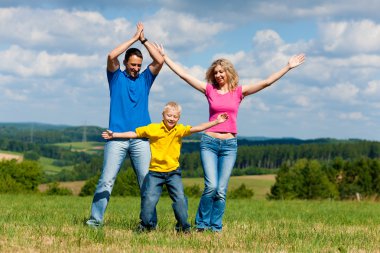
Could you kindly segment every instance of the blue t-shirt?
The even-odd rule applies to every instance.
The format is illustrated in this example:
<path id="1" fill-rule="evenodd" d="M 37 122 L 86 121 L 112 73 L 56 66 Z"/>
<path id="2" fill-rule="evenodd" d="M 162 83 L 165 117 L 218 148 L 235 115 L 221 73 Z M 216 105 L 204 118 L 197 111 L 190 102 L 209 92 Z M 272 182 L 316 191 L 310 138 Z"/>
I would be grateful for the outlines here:
<path id="1" fill-rule="evenodd" d="M 109 130 L 116 132 L 134 131 L 138 127 L 147 125 L 151 123 L 148 107 L 148 98 L 151 87 L 156 76 L 152 74 L 148 67 L 135 78 L 131 77 L 124 70 L 123 72 L 119 69 L 114 72 L 109 72 L 107 69 L 107 76 L 109 84 L 110 96 Z"/>

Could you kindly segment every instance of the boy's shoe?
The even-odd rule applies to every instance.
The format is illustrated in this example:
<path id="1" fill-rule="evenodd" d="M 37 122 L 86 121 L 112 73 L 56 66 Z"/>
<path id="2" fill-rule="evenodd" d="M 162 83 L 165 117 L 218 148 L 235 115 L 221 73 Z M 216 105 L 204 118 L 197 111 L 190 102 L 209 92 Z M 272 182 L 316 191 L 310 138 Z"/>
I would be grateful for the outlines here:
<path id="1" fill-rule="evenodd" d="M 201 233 L 206 231 L 206 229 L 204 228 L 196 228 L 196 232 L 197 232 Z"/>
<path id="2" fill-rule="evenodd" d="M 147 227 L 143 225 L 140 223 L 137 228 L 137 232 L 139 233 L 148 232 L 156 230 L 156 227 Z"/>
<path id="3" fill-rule="evenodd" d="M 191 227 L 183 228 L 175 226 L 177 227 L 175 229 L 177 233 L 179 233 L 190 234 L 191 232 Z"/>
<path id="4" fill-rule="evenodd" d="M 98 228 L 102 226 L 101 222 L 91 219 L 90 219 L 86 221 L 85 225 L 87 225 L 89 227 L 94 228 Z"/>

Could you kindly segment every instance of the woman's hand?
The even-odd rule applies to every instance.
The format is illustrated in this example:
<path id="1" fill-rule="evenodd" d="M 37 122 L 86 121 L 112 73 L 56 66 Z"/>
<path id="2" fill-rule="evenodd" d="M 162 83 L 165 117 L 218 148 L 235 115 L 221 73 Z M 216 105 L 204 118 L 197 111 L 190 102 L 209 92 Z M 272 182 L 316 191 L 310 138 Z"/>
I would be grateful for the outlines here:
<path id="1" fill-rule="evenodd" d="M 305 60 L 305 55 L 303 54 L 298 54 L 300 55 L 295 55 L 290 58 L 288 62 L 288 65 L 290 69 L 294 68 L 302 64 Z"/>

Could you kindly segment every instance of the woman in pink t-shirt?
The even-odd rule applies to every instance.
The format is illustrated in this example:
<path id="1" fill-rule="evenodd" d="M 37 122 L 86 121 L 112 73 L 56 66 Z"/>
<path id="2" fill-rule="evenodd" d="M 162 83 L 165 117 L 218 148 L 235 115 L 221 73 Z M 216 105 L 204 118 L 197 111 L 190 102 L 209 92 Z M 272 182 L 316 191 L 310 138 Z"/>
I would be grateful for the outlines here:
<path id="1" fill-rule="evenodd" d="M 297 55 L 290 58 L 287 65 L 277 72 L 272 74 L 266 79 L 256 83 L 242 86 L 238 85 L 239 78 L 237 73 L 231 62 L 225 59 L 219 59 L 214 61 L 208 69 L 206 75 L 206 82 L 199 80 L 185 72 L 185 70 L 175 63 L 165 54 L 162 46 L 156 45 L 157 48 L 164 57 L 166 65 L 182 79 L 199 91 L 206 95 L 209 105 L 209 120 L 213 120 L 220 113 L 227 112 L 230 118 L 223 123 L 208 129 L 202 136 L 200 146 L 201 161 L 204 173 L 205 187 L 199 205 L 195 221 L 197 231 L 201 232 L 207 230 L 218 232 L 222 231 L 222 220 L 225 210 L 226 196 L 229 179 L 236 159 L 237 151 L 237 126 L 236 122 L 239 106 L 244 97 L 255 93 L 269 86 L 286 74 L 289 70 L 298 66 L 304 62 L 305 58 L 303 54 Z"/>

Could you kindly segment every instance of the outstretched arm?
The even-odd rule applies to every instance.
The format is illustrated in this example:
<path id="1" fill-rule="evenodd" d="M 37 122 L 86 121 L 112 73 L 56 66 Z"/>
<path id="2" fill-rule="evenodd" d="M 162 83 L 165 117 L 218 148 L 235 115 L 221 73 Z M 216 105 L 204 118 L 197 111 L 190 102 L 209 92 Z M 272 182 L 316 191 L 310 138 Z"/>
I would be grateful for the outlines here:
<path id="1" fill-rule="evenodd" d="M 155 75 L 159 75 L 158 74 L 162 67 L 164 62 L 164 58 L 154 45 L 146 39 L 144 35 L 144 31 L 142 30 L 139 37 L 140 42 L 145 46 L 149 53 L 153 61 L 149 66 L 150 71 Z"/>
<path id="2" fill-rule="evenodd" d="M 299 54 L 301 55 L 296 55 L 290 58 L 287 65 L 279 71 L 271 75 L 266 79 L 258 82 L 258 83 L 247 85 L 242 86 L 242 92 L 244 96 L 247 96 L 255 93 L 267 87 L 268 87 L 278 80 L 283 76 L 290 70 L 300 65 L 304 62 L 305 58 L 305 54 Z"/>
<path id="3" fill-rule="evenodd" d="M 206 83 L 201 81 L 187 73 L 181 66 L 175 63 L 165 54 L 164 49 L 162 45 L 155 44 L 156 49 L 160 52 L 169 68 L 182 79 L 194 88 L 198 90 L 203 93 L 205 93 L 206 89 Z"/>
<path id="4" fill-rule="evenodd" d="M 127 138 L 129 139 L 136 138 L 138 137 L 136 133 L 131 131 L 129 132 L 123 132 L 121 133 L 113 132 L 110 130 L 105 130 L 107 131 L 102 132 L 102 137 L 107 140 L 109 139 L 118 138 Z"/>
<path id="5" fill-rule="evenodd" d="M 119 56 L 123 53 L 134 43 L 138 40 L 143 29 L 143 26 L 141 22 L 137 23 L 137 28 L 136 32 L 132 38 L 119 45 L 115 48 L 108 54 L 107 61 L 107 67 L 108 71 L 113 72 L 120 68 L 120 63 L 118 59 Z"/>
<path id="6" fill-rule="evenodd" d="M 203 123 L 199 125 L 192 127 L 190 130 L 191 133 L 194 133 L 203 131 L 211 127 L 219 124 L 224 122 L 228 119 L 228 115 L 227 113 L 223 113 L 218 115 L 217 119 L 214 120 L 209 122 Z"/>

